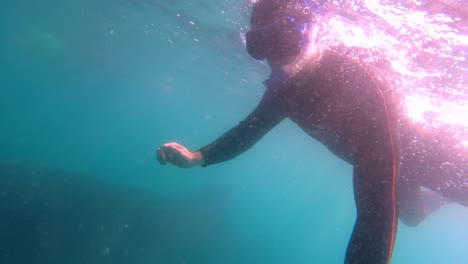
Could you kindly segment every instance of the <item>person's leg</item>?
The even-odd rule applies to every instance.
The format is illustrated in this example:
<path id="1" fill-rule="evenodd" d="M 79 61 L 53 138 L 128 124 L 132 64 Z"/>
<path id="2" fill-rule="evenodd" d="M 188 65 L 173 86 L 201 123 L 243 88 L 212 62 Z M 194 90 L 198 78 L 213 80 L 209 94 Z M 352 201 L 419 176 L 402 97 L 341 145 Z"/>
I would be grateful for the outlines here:
<path id="1" fill-rule="evenodd" d="M 422 190 L 420 186 L 416 184 L 400 183 L 398 186 L 398 210 L 399 218 L 402 222 L 408 226 L 416 226 L 420 223 L 435 211 L 439 208 L 448 203 L 449 200 L 438 194 L 432 191 L 428 190 Z"/>
<path id="2" fill-rule="evenodd" d="M 357 161 L 354 166 L 354 191 L 357 210 L 357 217 L 356 221 L 346 254 L 345 264 L 389 264 L 396 235 L 397 221 L 396 196 L 396 179 L 398 172 L 398 163 L 391 152 L 387 152 L 371 153 Z"/>
<path id="3" fill-rule="evenodd" d="M 459 155 L 453 155 L 441 156 L 438 154 L 433 155 L 440 158 L 437 162 L 432 162 L 432 167 L 427 163 L 428 168 L 425 172 L 424 179 L 421 185 L 436 192 L 452 201 L 468 207 L 468 155 L 463 158 Z"/>
<path id="4" fill-rule="evenodd" d="M 398 186 L 397 184 L 399 219 L 405 224 L 409 226 L 415 226 L 422 222 L 427 217 L 439 208 L 447 203 L 449 201 L 439 194 L 436 193 L 429 190 L 422 190 L 421 187 L 422 182 L 420 174 L 425 171 L 425 165 L 422 159 L 417 158 L 413 159 L 411 157 L 405 156 L 402 160 L 400 168 L 400 176 L 398 179 Z"/>
<path id="5" fill-rule="evenodd" d="M 421 197 L 420 186 L 413 182 L 409 182 L 409 179 L 399 177 L 397 192 L 398 196 L 398 211 L 399 219 L 405 224 L 409 226 L 415 226 L 421 222 L 426 216 L 424 212 L 423 203 Z M 408 175 L 402 163 L 400 171 L 402 175 Z"/>
<path id="6" fill-rule="evenodd" d="M 429 133 L 416 130 L 406 134 L 403 141 L 404 146 L 403 150 L 404 154 L 401 167 L 401 177 L 399 180 L 399 202 L 401 217 L 410 216 L 406 213 L 411 211 L 414 219 L 420 221 L 449 200 L 468 206 L 468 150 L 460 144 L 460 142 L 450 137 L 450 133 L 441 131 Z M 421 191 L 420 186 L 425 187 L 441 195 L 447 199 L 442 198 L 436 194 L 426 191 Z M 414 132 L 421 132 L 417 134 Z"/>

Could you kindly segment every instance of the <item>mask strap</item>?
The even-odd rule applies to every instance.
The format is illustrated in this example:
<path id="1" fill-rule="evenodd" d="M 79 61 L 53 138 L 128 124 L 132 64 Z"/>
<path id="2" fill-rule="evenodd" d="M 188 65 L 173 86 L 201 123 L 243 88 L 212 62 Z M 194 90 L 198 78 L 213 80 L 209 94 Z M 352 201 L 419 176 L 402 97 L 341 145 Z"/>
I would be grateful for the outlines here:
<path id="1" fill-rule="evenodd" d="M 303 0 L 305 4 L 306 7 L 311 11 L 316 14 L 320 13 L 322 11 L 323 7 L 324 3 L 325 5 L 326 0 L 318 0 L 319 3 L 317 5 L 317 2 L 314 6 L 312 5 L 310 0 Z"/>
<path id="2" fill-rule="evenodd" d="M 281 17 L 276 19 L 272 22 L 264 25 L 258 26 L 256 26 L 250 30 L 254 31 L 267 29 L 269 28 L 276 24 L 280 23 L 282 19 L 286 19 L 293 23 L 295 22 L 295 18 L 290 16 L 285 16 L 287 17 Z M 296 25 L 294 26 L 302 32 L 304 30 L 301 28 L 299 29 Z"/>

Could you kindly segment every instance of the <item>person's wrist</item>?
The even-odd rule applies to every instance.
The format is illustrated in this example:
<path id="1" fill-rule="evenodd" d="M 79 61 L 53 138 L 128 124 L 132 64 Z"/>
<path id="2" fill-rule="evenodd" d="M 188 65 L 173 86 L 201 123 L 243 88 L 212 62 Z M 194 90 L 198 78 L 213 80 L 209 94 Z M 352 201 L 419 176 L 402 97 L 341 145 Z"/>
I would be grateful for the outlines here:
<path id="1" fill-rule="evenodd" d="M 199 166 L 203 165 L 204 161 L 202 153 L 199 151 L 195 151 L 197 152 L 193 152 L 192 155 L 191 160 L 192 166 Z"/>

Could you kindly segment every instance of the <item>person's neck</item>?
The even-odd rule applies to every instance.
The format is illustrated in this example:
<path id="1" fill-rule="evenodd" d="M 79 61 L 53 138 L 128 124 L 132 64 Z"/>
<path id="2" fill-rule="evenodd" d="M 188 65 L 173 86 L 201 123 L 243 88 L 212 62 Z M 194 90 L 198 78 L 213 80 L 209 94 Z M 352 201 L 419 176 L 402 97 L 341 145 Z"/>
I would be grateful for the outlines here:
<path id="1" fill-rule="evenodd" d="M 289 65 L 290 63 L 294 61 L 295 57 L 285 57 L 283 58 L 268 58 L 268 63 L 272 71 L 275 69 L 282 68 L 285 66 Z"/>
<path id="2" fill-rule="evenodd" d="M 289 78 L 293 75 L 291 70 L 288 64 L 279 63 L 269 60 L 268 63 L 269 63 L 271 72 L 269 77 L 264 83 L 269 87 L 271 87 L 276 86 Z"/>

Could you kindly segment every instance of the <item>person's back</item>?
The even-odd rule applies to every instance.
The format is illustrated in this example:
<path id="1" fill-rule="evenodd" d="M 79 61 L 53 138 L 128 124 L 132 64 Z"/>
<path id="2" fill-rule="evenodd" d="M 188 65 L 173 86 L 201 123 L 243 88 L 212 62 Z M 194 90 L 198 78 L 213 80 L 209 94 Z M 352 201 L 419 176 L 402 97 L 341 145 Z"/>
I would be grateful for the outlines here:
<path id="1" fill-rule="evenodd" d="M 399 105 L 388 86 L 381 78 L 377 78 L 371 67 L 349 54 L 354 50 L 343 47 L 337 47 L 324 52 L 320 60 L 309 66 L 305 70 L 282 84 L 278 84 L 274 87 L 268 87 L 266 93 L 275 93 L 286 113 L 287 117 L 291 119 L 310 135 L 325 145 L 335 154 L 350 163 L 354 162 L 353 157 L 363 145 L 373 138 L 385 144 L 385 139 L 380 138 L 383 131 L 388 131 L 391 125 L 394 133 L 398 133 L 398 116 L 395 108 Z M 383 137 L 389 137 L 388 132 Z"/>

